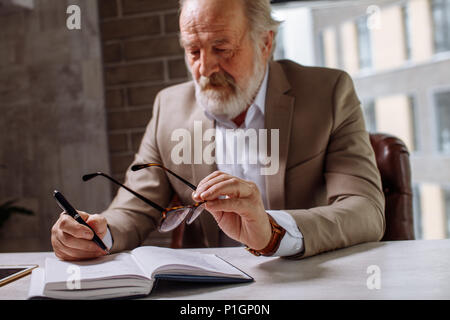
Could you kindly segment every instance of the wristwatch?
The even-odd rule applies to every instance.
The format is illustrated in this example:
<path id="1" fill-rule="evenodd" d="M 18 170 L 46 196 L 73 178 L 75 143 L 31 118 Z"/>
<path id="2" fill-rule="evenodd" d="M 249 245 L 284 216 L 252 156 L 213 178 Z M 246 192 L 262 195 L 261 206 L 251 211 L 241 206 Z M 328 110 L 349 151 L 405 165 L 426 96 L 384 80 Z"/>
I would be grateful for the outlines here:
<path id="1" fill-rule="evenodd" d="M 278 249 L 280 245 L 281 241 L 284 236 L 286 232 L 286 230 L 276 223 L 276 221 L 271 217 L 273 216 L 268 215 L 272 230 L 272 235 L 270 240 L 267 246 L 264 248 L 260 250 L 256 250 L 248 247 L 248 245 L 246 248 L 249 252 L 256 256 L 272 256 Z"/>

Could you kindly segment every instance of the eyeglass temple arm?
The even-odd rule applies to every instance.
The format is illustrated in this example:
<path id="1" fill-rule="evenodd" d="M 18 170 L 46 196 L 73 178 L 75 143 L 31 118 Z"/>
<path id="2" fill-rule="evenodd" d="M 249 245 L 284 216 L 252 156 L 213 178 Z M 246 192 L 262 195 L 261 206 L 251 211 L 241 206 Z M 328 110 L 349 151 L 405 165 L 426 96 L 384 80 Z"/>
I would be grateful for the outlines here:
<path id="1" fill-rule="evenodd" d="M 165 212 L 165 209 L 160 206 L 152 201 L 148 199 L 117 181 L 113 178 L 103 173 L 99 172 L 95 174 L 87 175 L 83 176 L 83 180 L 85 181 L 89 180 L 94 177 L 100 175 L 110 180 L 114 183 L 122 187 L 147 204 L 151 206 L 155 209 L 161 212 Z"/>
<path id="2" fill-rule="evenodd" d="M 161 168 L 174 176 L 190 187 L 191 189 L 196 190 L 197 188 L 197 187 L 178 175 L 177 174 L 161 165 L 152 163 L 148 163 L 150 164 L 140 164 L 132 166 L 131 170 L 133 171 L 137 171 L 143 169 L 143 168 L 152 167 L 156 166 Z"/>

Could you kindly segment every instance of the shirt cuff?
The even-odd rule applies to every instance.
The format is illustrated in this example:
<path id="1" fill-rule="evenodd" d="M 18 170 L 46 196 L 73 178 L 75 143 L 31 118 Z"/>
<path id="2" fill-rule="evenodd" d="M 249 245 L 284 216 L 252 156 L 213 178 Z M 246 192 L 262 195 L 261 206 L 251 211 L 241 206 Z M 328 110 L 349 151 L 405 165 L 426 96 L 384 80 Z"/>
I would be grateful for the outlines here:
<path id="1" fill-rule="evenodd" d="M 289 256 L 297 254 L 304 250 L 304 245 L 303 236 L 298 227 L 295 221 L 291 215 L 286 212 L 277 210 L 265 210 L 275 220 L 277 224 L 284 228 L 286 232 L 280 243 L 279 249 L 275 252 L 274 256 Z"/>
<path id="2" fill-rule="evenodd" d="M 109 227 L 107 227 L 107 232 L 105 236 L 104 236 L 102 240 L 106 247 L 110 250 L 113 244 L 113 241 L 112 236 Z"/>

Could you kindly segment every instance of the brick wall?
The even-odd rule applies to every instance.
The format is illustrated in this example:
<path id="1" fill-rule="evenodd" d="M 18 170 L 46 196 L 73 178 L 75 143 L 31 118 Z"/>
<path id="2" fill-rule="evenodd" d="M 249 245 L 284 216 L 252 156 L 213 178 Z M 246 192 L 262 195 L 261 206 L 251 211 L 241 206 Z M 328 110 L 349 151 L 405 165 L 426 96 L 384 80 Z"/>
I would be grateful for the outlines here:
<path id="1" fill-rule="evenodd" d="M 178 40 L 178 0 L 99 0 L 100 27 L 102 40 L 104 67 L 105 97 L 105 105 L 107 113 L 108 133 L 110 156 L 111 172 L 119 181 L 123 181 L 126 169 L 132 161 L 141 141 L 146 126 L 151 118 L 153 102 L 158 91 L 165 87 L 188 80 L 188 74 L 184 62 L 184 56 Z M 118 188 L 112 188 L 113 195 Z"/>

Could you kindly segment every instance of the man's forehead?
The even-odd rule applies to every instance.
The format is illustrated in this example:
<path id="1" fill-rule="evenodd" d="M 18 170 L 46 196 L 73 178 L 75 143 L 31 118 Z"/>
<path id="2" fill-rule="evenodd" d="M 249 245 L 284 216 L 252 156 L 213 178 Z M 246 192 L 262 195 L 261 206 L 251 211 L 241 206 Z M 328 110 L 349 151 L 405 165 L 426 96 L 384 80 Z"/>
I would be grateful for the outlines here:
<path id="1" fill-rule="evenodd" d="M 207 6 L 212 2 L 208 2 L 205 7 L 199 5 L 203 1 L 197 1 L 192 1 L 186 2 L 193 5 L 187 5 L 184 7 L 180 16 L 180 27 L 182 44 L 188 42 L 200 37 L 205 39 L 219 41 L 231 41 L 235 38 L 240 38 L 245 31 L 246 23 L 247 21 L 240 10 L 236 10 L 236 6 L 219 7 L 211 5 Z"/>
<path id="2" fill-rule="evenodd" d="M 208 23 L 220 20 L 230 20 L 237 16 L 241 17 L 244 13 L 244 9 L 243 2 L 240 0 L 186 0 L 183 5 L 181 9 L 181 16 L 189 18 L 198 18 Z"/>
<path id="3" fill-rule="evenodd" d="M 211 31 L 201 30 L 193 30 L 181 32 L 181 44 L 184 46 L 190 46 L 197 45 L 203 42 L 207 42 L 213 45 L 218 45 L 238 42 L 240 38 L 240 33 L 234 30 L 228 30 L 224 29 Z"/>

